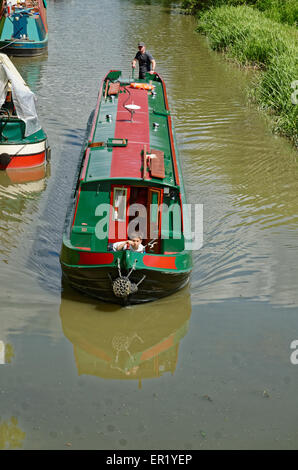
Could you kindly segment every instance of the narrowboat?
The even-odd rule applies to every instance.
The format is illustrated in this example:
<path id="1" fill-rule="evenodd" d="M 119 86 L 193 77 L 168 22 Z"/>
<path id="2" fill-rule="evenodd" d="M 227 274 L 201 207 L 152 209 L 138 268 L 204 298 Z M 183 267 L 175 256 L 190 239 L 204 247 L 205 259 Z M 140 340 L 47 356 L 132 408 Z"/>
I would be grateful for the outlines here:
<path id="1" fill-rule="evenodd" d="M 189 213 L 185 210 L 186 200 L 181 168 L 175 141 L 164 81 L 157 73 L 147 73 L 145 80 L 123 79 L 121 71 L 112 70 L 103 78 L 89 135 L 83 147 L 81 160 L 71 202 L 68 208 L 60 258 L 63 276 L 74 288 L 102 300 L 125 305 L 152 301 L 176 292 L 188 283 L 192 267 L 192 259 L 190 246 Z"/>
<path id="2" fill-rule="evenodd" d="M 14 170 L 31 170 L 45 165 L 46 161 L 50 159 L 50 148 L 48 144 L 47 135 L 41 127 L 37 116 L 35 104 L 36 98 L 8 57 L 4 54 L 0 54 L 0 170 L 9 170 L 10 172 Z"/>
<path id="3" fill-rule="evenodd" d="M 33 56 L 40 55 L 47 51 L 48 43 L 47 8 L 46 0 L 3 0 L 0 12 L 0 47 L 6 54 L 16 56 Z"/>

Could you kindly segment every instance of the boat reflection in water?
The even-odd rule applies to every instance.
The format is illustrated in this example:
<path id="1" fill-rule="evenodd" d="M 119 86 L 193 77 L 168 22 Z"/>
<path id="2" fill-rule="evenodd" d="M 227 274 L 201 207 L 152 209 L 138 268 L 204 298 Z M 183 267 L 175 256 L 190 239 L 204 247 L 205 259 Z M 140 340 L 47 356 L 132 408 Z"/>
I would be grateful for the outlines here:
<path id="1" fill-rule="evenodd" d="M 0 192 L 2 196 L 6 193 L 7 197 L 15 197 L 19 196 L 23 197 L 27 195 L 37 194 L 41 192 L 45 189 L 46 183 L 46 179 L 50 174 L 50 165 L 48 162 L 47 165 L 42 166 L 34 168 L 22 169 L 8 169 L 0 173 Z"/>
<path id="2" fill-rule="evenodd" d="M 34 168 L 14 169 L 6 169 L 7 182 L 8 181 L 13 184 L 41 181 L 47 176 L 49 176 L 50 164 L 45 165 Z M 44 183 L 41 184 L 41 190 L 43 189 Z"/>
<path id="3" fill-rule="evenodd" d="M 7 450 L 21 448 L 23 447 L 23 443 L 27 434 L 20 428 L 18 424 L 18 419 L 13 416 L 8 420 L 2 421 L 0 417 L 0 450 Z"/>
<path id="4" fill-rule="evenodd" d="M 37 206 L 40 196 L 46 187 L 49 167 L 42 166 L 33 169 L 25 169 L 0 171 L 0 260 L 8 264 L 8 259 L 11 259 L 13 263 L 20 263 L 24 256 L 26 256 L 26 250 L 24 251 L 24 243 L 22 235 L 25 227 L 31 227 L 37 211 Z M 5 282 L 4 267 L 2 267 L 1 276 L 1 282 Z M 17 253 L 14 251 L 19 248 L 21 250 Z"/>
<path id="5" fill-rule="evenodd" d="M 190 296 L 188 287 L 173 295 L 155 302 L 140 306 L 135 306 L 124 309 L 112 304 L 101 303 L 93 301 L 66 287 L 63 293 L 60 313 L 64 335 L 73 343 L 78 375 L 86 374 L 108 379 L 132 379 L 139 380 L 139 387 L 141 387 L 141 379 L 158 377 L 167 372 L 174 373 L 177 365 L 179 345 L 180 341 L 187 334 L 191 310 Z"/>
<path id="6" fill-rule="evenodd" d="M 0 340 L 0 365 L 8 364 L 12 362 L 12 358 L 15 356 L 14 351 L 12 344 L 8 343 L 6 343 L 2 340 Z"/>

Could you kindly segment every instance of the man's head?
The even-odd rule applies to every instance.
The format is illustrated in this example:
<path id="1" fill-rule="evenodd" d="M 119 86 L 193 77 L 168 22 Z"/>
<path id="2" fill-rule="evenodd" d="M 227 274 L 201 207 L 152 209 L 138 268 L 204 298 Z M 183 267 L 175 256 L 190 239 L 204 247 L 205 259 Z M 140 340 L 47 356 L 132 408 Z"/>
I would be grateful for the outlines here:
<path id="1" fill-rule="evenodd" d="M 146 48 L 145 43 L 143 42 L 139 42 L 138 45 L 138 50 L 142 53 L 144 53 Z"/>
<path id="2" fill-rule="evenodd" d="M 132 234 L 129 238 L 132 243 L 132 248 L 135 250 L 137 250 L 142 242 L 142 236 L 138 234 Z"/>

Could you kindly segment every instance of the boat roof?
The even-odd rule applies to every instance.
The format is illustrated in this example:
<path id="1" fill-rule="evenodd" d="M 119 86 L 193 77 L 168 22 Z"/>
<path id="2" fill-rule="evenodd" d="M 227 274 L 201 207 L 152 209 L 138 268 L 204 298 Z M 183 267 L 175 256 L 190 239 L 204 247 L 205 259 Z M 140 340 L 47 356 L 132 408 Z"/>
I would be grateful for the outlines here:
<path id="1" fill-rule="evenodd" d="M 179 185 L 179 178 L 171 120 L 164 83 L 158 74 L 151 75 L 147 74 L 146 80 L 136 80 L 132 83 L 128 80 L 121 80 L 121 71 L 112 71 L 104 79 L 99 95 L 87 151 L 85 168 L 82 179 L 86 182 L 105 179 L 138 180 L 146 181 L 152 184 L 159 184 L 173 186 Z M 144 86 L 152 89 L 143 89 Z M 145 155 L 148 160 L 143 160 Z"/>

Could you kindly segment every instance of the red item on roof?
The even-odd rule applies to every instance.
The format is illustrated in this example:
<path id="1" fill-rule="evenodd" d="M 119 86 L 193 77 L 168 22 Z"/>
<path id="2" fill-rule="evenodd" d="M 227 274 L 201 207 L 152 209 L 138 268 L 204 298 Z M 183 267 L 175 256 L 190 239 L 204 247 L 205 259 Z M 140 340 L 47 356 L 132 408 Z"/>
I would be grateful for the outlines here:
<path id="1" fill-rule="evenodd" d="M 147 156 L 149 160 L 149 166 L 151 174 L 151 177 L 160 178 L 165 178 L 164 157 L 164 152 L 157 150 L 151 149 L 151 153 Z"/>

